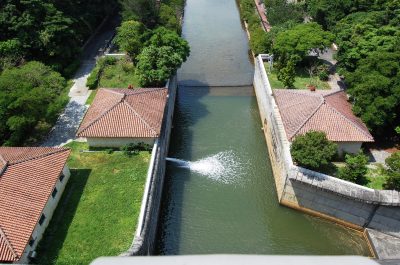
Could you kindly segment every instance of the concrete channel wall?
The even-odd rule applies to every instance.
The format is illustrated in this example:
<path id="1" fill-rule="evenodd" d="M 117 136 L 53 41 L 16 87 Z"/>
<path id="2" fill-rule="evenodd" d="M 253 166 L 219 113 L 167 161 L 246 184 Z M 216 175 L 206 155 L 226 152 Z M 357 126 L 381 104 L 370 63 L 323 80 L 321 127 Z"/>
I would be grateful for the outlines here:
<path id="1" fill-rule="evenodd" d="M 168 154 L 169 143 L 174 111 L 175 102 L 177 90 L 177 77 L 173 76 L 167 83 L 168 91 L 168 99 L 164 114 L 160 136 L 155 142 L 153 148 L 145 186 L 141 209 L 137 226 L 131 248 L 120 256 L 148 255 L 153 254 L 156 236 L 163 189 L 166 164 L 165 159 Z"/>
<path id="2" fill-rule="evenodd" d="M 294 165 L 290 153 L 290 143 L 287 139 L 280 114 L 274 99 L 273 94 L 264 66 L 263 55 L 259 55 L 255 60 L 254 88 L 256 93 L 259 109 L 274 175 L 278 199 L 280 204 L 328 219 L 359 230 L 366 228 L 371 228 L 400 239 L 400 196 L 398 191 L 380 191 L 368 188 Z"/>

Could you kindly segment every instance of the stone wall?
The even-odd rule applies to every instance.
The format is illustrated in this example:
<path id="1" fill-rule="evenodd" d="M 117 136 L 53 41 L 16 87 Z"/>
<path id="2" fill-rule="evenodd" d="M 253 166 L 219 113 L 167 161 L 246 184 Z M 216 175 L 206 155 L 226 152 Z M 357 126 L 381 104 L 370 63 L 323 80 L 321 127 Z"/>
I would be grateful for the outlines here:
<path id="1" fill-rule="evenodd" d="M 310 170 L 295 166 L 290 155 L 290 143 L 287 139 L 280 114 L 274 99 L 272 90 L 263 63 L 263 54 L 255 58 L 255 66 L 254 85 L 268 149 L 275 180 L 279 202 L 283 205 L 300 210 L 361 230 L 367 227 L 372 228 L 391 235 L 400 238 L 400 196 L 398 191 L 380 191 L 371 189 Z"/>
<path id="2" fill-rule="evenodd" d="M 164 184 L 164 180 L 166 165 L 166 161 L 165 159 L 168 154 L 169 142 L 173 118 L 176 94 L 177 90 L 177 77 L 173 76 L 168 82 L 166 86 L 168 87 L 168 100 L 165 108 L 164 113 L 160 136 L 155 142 L 148 172 L 138 223 L 131 247 L 125 253 L 121 254 L 122 256 L 145 255 L 149 255 L 153 253 L 157 231 L 162 194 Z"/>

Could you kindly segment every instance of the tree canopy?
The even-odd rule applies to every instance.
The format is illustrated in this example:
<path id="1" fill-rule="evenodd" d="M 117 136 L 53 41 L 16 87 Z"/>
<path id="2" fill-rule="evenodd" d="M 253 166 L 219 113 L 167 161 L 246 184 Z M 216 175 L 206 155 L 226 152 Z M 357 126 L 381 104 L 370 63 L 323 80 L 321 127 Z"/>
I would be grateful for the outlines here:
<path id="1" fill-rule="evenodd" d="M 24 143 L 27 137 L 38 125 L 42 127 L 44 123 L 48 123 L 56 118 L 63 102 L 58 101 L 61 94 L 66 85 L 65 79 L 58 73 L 51 70 L 52 69 L 39 62 L 32 61 L 22 66 L 5 70 L 0 76 L 0 144 L 13 145 L 20 145 Z"/>
<path id="2" fill-rule="evenodd" d="M 141 51 L 143 47 L 143 35 L 145 31 L 145 28 L 143 24 L 137 21 L 129 20 L 122 23 L 120 27 L 117 28 L 117 32 L 116 36 L 115 41 L 119 46 L 122 50 L 126 51 L 129 56 L 134 59 Z"/>
<path id="3" fill-rule="evenodd" d="M 278 60 L 282 60 L 282 58 L 286 58 L 292 60 L 297 63 L 304 59 L 308 55 L 311 50 L 317 50 L 315 49 L 323 50 L 327 47 L 329 47 L 332 42 L 334 37 L 332 33 L 323 30 L 319 24 L 315 23 L 306 23 L 304 24 L 299 24 L 287 30 L 282 31 L 278 33 L 275 39 L 274 44 L 274 53 L 278 56 Z"/>
<path id="4" fill-rule="evenodd" d="M 76 57 L 79 55 L 80 47 L 88 36 L 94 31 L 96 27 L 106 14 L 112 11 L 116 4 L 116 0 L 111 1 L 103 0 L 96 0 L 82 1 L 78 0 L 64 1 L 40 0 L 5 0 L 0 2 L 0 48 L 0 52 L 2 56 L 2 62 L 3 66 L 19 58 L 24 58 L 28 60 L 38 60 L 43 61 L 52 65 L 54 69 L 61 70 Z M 16 58 L 11 52 L 4 52 L 4 47 L 9 47 L 12 45 L 12 51 L 20 56 Z"/>
<path id="5" fill-rule="evenodd" d="M 300 135 L 296 137 L 291 146 L 291 154 L 294 161 L 298 163 L 298 165 L 311 169 L 316 170 L 320 169 L 326 166 L 331 162 L 337 151 L 337 145 L 326 138 L 325 132 L 311 131 L 303 135 Z"/>
<path id="6" fill-rule="evenodd" d="M 143 49 L 142 53 L 138 55 L 137 72 L 141 86 L 163 86 L 167 80 L 183 62 L 183 60 L 179 53 L 176 52 L 172 47 L 168 46 L 163 46 L 159 47 L 153 46 L 148 46 Z"/>

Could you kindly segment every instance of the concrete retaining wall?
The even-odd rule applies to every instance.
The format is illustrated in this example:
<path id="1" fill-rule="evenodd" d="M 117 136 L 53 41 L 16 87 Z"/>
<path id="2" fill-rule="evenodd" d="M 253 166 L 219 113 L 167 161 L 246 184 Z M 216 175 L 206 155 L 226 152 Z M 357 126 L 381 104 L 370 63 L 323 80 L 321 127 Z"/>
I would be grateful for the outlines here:
<path id="1" fill-rule="evenodd" d="M 160 136 L 155 142 L 149 167 L 141 209 L 135 235 L 130 249 L 123 253 L 122 256 L 145 255 L 149 255 L 153 253 L 157 231 L 162 194 L 164 184 L 164 180 L 166 165 L 165 159 L 168 153 L 170 134 L 172 125 L 177 87 L 177 77 L 173 76 L 167 83 L 168 91 L 168 101 L 164 113 Z"/>
<path id="2" fill-rule="evenodd" d="M 361 230 L 367 227 L 372 228 L 396 237 L 400 237 L 400 196 L 398 191 L 380 191 L 371 189 L 316 172 L 295 166 L 290 155 L 290 143 L 287 139 L 280 114 L 274 99 L 273 94 L 263 63 L 263 54 L 255 58 L 255 66 L 254 85 L 268 149 L 274 175 L 279 203 L 297 209 Z"/>

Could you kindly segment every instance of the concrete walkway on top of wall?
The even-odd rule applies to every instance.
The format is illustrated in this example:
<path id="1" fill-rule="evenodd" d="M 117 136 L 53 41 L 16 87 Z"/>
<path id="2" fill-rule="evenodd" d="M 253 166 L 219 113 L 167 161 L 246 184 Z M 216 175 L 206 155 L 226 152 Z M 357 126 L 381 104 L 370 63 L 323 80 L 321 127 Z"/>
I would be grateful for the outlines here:
<path id="1" fill-rule="evenodd" d="M 84 116 L 87 109 L 85 103 L 91 92 L 86 85 L 87 78 L 94 67 L 95 67 L 97 58 L 102 55 L 112 39 L 115 33 L 115 29 L 119 22 L 116 16 L 105 21 L 95 34 L 91 37 L 89 42 L 85 46 L 84 50 L 81 57 L 82 61 L 80 67 L 77 71 L 74 77 L 72 86 L 69 93 L 70 100 L 46 139 L 40 146 L 60 146 L 75 138 L 75 134 Z"/>

